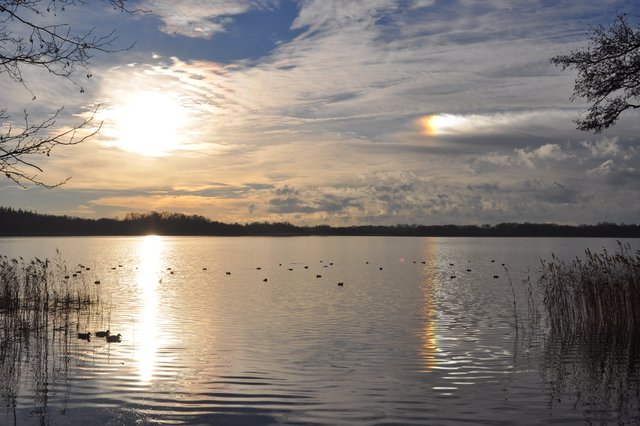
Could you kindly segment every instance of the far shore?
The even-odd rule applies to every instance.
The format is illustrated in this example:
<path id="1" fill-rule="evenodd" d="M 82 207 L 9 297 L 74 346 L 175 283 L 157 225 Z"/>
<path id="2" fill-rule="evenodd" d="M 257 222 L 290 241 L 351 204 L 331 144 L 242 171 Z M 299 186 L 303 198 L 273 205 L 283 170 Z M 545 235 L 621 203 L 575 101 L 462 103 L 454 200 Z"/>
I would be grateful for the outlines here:
<path id="1" fill-rule="evenodd" d="M 123 219 L 91 219 L 63 216 L 47 215 L 4 207 L 0 207 L 0 237 L 52 237 L 75 236 L 141 236 L 145 235 L 182 236 L 255 236 L 278 237 L 313 236 L 367 236 L 410 237 L 508 237 L 615 238 L 621 239 L 640 238 L 640 224 L 599 223 L 594 225 L 573 225 L 538 223 L 503 223 L 492 225 L 418 225 L 414 224 L 333 226 L 326 225 L 304 226 L 295 225 L 287 222 L 255 222 L 243 224 L 218 222 L 199 216 L 176 213 L 130 213 Z"/>

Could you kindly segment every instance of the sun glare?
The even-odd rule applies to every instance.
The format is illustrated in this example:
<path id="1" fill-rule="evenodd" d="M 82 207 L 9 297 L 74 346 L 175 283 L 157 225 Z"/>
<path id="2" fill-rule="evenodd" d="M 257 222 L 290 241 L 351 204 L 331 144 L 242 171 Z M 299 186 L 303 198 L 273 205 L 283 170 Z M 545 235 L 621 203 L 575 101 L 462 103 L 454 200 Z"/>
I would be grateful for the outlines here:
<path id="1" fill-rule="evenodd" d="M 447 114 L 430 114 L 432 115 L 427 115 L 417 120 L 422 132 L 426 136 L 431 136 L 450 133 L 463 124 L 464 120 L 458 116 Z"/>
<path id="2" fill-rule="evenodd" d="M 116 101 L 109 110 L 105 123 L 108 129 L 104 132 L 115 141 L 115 145 L 119 148 L 145 156 L 162 156 L 181 148 L 184 142 L 183 137 L 187 114 L 181 104 L 178 95 L 149 91 L 147 92 L 137 92 Z"/>

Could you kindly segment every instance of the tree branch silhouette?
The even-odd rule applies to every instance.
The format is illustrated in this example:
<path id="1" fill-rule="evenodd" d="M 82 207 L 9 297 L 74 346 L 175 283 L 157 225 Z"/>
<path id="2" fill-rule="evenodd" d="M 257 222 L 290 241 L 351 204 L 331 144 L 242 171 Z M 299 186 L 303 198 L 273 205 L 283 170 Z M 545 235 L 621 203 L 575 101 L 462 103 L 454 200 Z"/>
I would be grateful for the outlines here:
<path id="1" fill-rule="evenodd" d="M 640 26 L 634 30 L 628 22 L 624 14 L 619 14 L 613 24 L 608 29 L 600 25 L 589 29 L 589 41 L 586 47 L 573 51 L 567 55 L 561 55 L 551 58 L 551 62 L 562 69 L 573 68 L 578 71 L 573 92 L 572 101 L 579 97 L 585 98 L 591 105 L 585 117 L 575 121 L 579 130 L 599 133 L 613 125 L 626 110 L 640 108 Z"/>
<path id="2" fill-rule="evenodd" d="M 48 18 L 57 17 L 71 7 L 91 7 L 85 0 L 0 0 L 0 73 L 24 87 L 36 101 L 36 96 L 23 77 L 23 70 L 27 68 L 43 70 L 48 74 L 69 81 L 84 94 L 84 88 L 77 77 L 81 69 L 87 79 L 92 77 L 89 68 L 94 52 L 114 53 L 130 49 L 133 45 L 121 49 L 113 47 L 118 38 L 114 31 L 99 35 L 95 28 L 79 33 L 74 32 L 71 24 L 46 24 Z M 38 156 L 49 156 L 55 147 L 79 144 L 99 132 L 102 123 L 94 125 L 96 109 L 89 117 L 73 127 L 63 130 L 56 130 L 56 123 L 65 107 L 60 107 L 44 120 L 32 122 L 25 108 L 21 125 L 14 122 L 7 108 L 0 107 L 0 171 L 6 177 L 21 186 L 34 184 L 49 188 L 64 184 L 69 178 L 54 184 L 47 184 L 38 177 L 44 171 L 37 163 Z M 115 9 L 128 14 L 140 11 L 128 9 L 125 0 L 103 0 Z"/>

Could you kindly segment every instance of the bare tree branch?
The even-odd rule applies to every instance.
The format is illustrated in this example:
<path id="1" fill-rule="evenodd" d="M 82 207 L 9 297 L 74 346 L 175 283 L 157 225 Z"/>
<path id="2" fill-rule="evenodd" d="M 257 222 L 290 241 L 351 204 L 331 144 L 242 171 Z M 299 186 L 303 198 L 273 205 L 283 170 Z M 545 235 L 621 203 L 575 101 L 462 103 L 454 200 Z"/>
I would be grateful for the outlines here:
<path id="1" fill-rule="evenodd" d="M 71 7 L 94 7 L 84 0 L 0 0 L 0 73 L 21 85 L 36 99 L 35 95 L 23 77 L 23 68 L 41 69 L 51 75 L 70 81 L 84 94 L 84 87 L 77 81 L 78 70 L 83 70 L 83 76 L 92 77 L 89 67 L 94 52 L 115 53 L 132 47 L 119 48 L 113 47 L 118 39 L 114 31 L 98 34 L 95 28 L 82 33 L 76 33 L 70 24 L 46 24 L 48 17 L 57 17 Z M 102 123 L 94 127 L 96 109 L 89 118 L 66 130 L 56 130 L 56 122 L 60 117 L 63 106 L 42 121 L 32 122 L 27 111 L 23 112 L 24 123 L 18 129 L 12 121 L 7 109 L 0 108 L 0 173 L 20 186 L 34 184 L 49 188 L 64 184 L 69 178 L 54 184 L 46 184 L 39 177 L 43 170 L 37 163 L 39 156 L 49 156 L 54 148 L 78 144 L 93 136 L 100 130 Z M 115 9 L 128 14 L 140 11 L 127 9 L 127 0 L 103 0 Z"/>
<path id="2" fill-rule="evenodd" d="M 585 118 L 576 120 L 578 130 L 599 133 L 613 125 L 624 111 L 631 109 L 637 109 L 640 102 L 640 28 L 632 29 L 624 14 L 619 14 L 615 22 L 608 29 L 600 25 L 589 29 L 589 40 L 588 45 L 567 55 L 561 55 L 551 58 L 551 62 L 564 70 L 568 68 L 576 69 L 578 73 L 575 83 L 572 99 L 585 98 L 591 105 Z"/>
<path id="3" fill-rule="evenodd" d="M 56 120 L 62 111 L 62 107 L 45 120 L 34 124 L 30 122 L 27 110 L 24 111 L 24 124 L 20 129 L 16 129 L 13 125 L 9 125 L 5 133 L 0 136 L 0 169 L 7 178 L 24 187 L 26 182 L 49 188 L 56 187 L 68 181 L 69 177 L 55 184 L 48 184 L 38 179 L 38 174 L 44 171 L 32 159 L 43 155 L 49 157 L 54 147 L 76 145 L 97 134 L 101 129 L 102 121 L 92 128 L 95 120 L 96 108 L 89 117 L 85 119 L 79 124 L 65 130 L 61 130 L 53 135 L 38 136 L 43 134 L 48 134 L 50 130 L 55 128 Z"/>

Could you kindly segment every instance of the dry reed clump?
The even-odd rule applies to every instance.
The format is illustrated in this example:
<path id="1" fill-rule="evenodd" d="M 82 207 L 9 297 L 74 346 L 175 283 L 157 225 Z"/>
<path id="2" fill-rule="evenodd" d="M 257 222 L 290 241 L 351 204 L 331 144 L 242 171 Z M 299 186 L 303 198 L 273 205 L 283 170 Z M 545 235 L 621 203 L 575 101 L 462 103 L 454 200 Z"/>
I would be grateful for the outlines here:
<path id="1" fill-rule="evenodd" d="M 100 304 L 98 286 L 89 286 L 83 273 L 69 271 L 64 262 L 35 259 L 31 261 L 21 259 L 10 259 L 5 256 L 0 256 L 0 398 L 4 400 L 7 407 L 13 407 L 14 417 L 22 376 L 29 375 L 34 384 L 34 403 L 42 413 L 46 413 L 48 385 L 52 376 L 68 372 L 68 360 L 69 342 L 73 335 L 69 330 L 72 323 L 80 324 L 78 320 Z M 66 354 L 59 358 L 50 356 L 55 353 Z"/>
<path id="2" fill-rule="evenodd" d="M 64 278 L 69 274 L 64 263 L 52 263 L 48 260 L 41 260 L 37 258 L 29 262 L 19 259 L 10 259 L 5 256 L 0 256 L 0 318 L 2 322 L 0 330 L 5 338 L 14 338 L 21 334 L 26 333 L 45 326 L 56 317 L 91 305 L 98 302 L 98 295 L 86 282 L 83 277 Z"/>
<path id="3" fill-rule="evenodd" d="M 539 282 L 552 332 L 568 335 L 597 336 L 628 336 L 640 334 L 640 249 L 633 253 L 629 245 L 618 242 L 618 249 L 612 255 L 605 250 L 601 253 L 596 253 L 586 250 L 584 260 L 578 258 L 568 263 L 559 259 L 554 254 L 550 262 L 542 261 L 542 272 Z"/>

